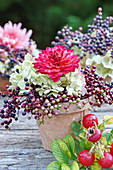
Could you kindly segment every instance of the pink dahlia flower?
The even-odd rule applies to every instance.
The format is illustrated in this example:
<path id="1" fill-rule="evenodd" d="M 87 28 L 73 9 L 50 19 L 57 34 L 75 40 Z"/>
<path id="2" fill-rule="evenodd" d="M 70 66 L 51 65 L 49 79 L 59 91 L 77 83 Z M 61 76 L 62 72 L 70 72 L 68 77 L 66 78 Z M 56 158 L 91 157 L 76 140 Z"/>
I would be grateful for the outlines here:
<path id="1" fill-rule="evenodd" d="M 36 71 L 39 72 L 43 74 L 47 74 L 52 78 L 54 82 L 57 82 L 63 74 L 66 74 L 70 72 L 74 72 L 76 67 L 77 69 L 79 66 L 78 62 L 80 61 L 80 58 L 78 58 L 78 55 L 74 55 L 74 50 L 68 49 L 67 50 L 65 46 L 61 46 L 57 45 L 56 46 L 52 48 L 48 47 L 47 46 L 46 50 L 43 50 L 42 53 L 39 53 L 39 57 L 35 59 L 34 68 L 39 70 Z"/>
<path id="2" fill-rule="evenodd" d="M 12 22 L 10 21 L 3 26 L 5 27 L 1 27 L 0 25 L 0 43 L 1 45 L 5 45 L 12 49 L 21 49 L 25 48 L 29 46 L 29 40 L 31 36 L 32 32 L 32 30 L 30 30 L 27 32 L 26 28 L 22 29 L 21 28 L 22 24 L 20 23 L 16 24 L 12 24 Z"/>

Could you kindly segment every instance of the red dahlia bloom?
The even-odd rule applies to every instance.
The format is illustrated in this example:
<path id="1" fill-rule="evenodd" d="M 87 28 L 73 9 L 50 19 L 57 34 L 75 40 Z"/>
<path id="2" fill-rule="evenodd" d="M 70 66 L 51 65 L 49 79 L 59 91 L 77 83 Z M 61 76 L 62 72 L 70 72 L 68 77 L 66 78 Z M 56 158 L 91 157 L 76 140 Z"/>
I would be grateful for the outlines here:
<path id="1" fill-rule="evenodd" d="M 78 55 L 74 55 L 74 50 L 72 49 L 66 49 L 66 47 L 65 46 L 61 46 L 57 45 L 51 48 L 49 47 L 47 47 L 46 50 L 43 50 L 42 53 L 39 53 L 39 57 L 35 59 L 34 68 L 39 70 L 36 71 L 39 72 L 43 74 L 48 74 L 53 80 L 55 82 L 59 81 L 60 77 L 64 74 L 66 74 L 70 72 L 74 72 L 76 67 L 77 69 L 79 66 L 78 62 L 80 61 L 80 58 L 78 58 Z"/>

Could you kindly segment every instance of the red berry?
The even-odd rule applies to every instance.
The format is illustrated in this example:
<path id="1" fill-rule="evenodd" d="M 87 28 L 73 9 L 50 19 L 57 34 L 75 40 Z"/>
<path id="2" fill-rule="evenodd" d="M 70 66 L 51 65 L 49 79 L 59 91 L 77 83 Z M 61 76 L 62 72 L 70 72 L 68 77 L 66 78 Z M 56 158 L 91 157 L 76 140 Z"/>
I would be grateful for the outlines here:
<path id="1" fill-rule="evenodd" d="M 90 153 L 89 155 L 89 150 L 83 150 L 79 153 L 78 158 L 80 163 L 85 166 L 89 166 L 92 165 L 95 159 L 95 157 L 93 153 Z"/>
<path id="2" fill-rule="evenodd" d="M 95 143 L 96 142 L 100 140 L 102 135 L 100 130 L 97 128 L 93 129 L 90 129 L 88 134 L 87 135 L 87 139 L 90 141 Z"/>
<path id="3" fill-rule="evenodd" d="M 98 121 L 97 117 L 93 114 L 88 114 L 84 116 L 83 121 L 83 126 L 88 129 L 90 127 L 95 126 L 95 123 L 94 125 L 93 120 L 96 124 L 97 125 L 98 125 Z"/>
<path id="4" fill-rule="evenodd" d="M 113 144 L 112 142 L 110 150 L 110 154 L 113 155 Z"/>
<path id="5" fill-rule="evenodd" d="M 104 168 L 110 168 L 112 166 L 113 162 L 113 158 L 111 154 L 107 152 L 104 152 L 104 158 L 100 158 L 99 161 L 100 166 Z"/>

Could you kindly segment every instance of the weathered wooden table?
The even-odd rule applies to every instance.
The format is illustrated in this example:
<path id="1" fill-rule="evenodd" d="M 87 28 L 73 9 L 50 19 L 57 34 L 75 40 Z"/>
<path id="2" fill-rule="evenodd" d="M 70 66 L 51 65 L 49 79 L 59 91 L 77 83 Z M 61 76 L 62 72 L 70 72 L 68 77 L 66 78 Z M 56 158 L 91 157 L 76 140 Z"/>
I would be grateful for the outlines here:
<path id="1" fill-rule="evenodd" d="M 28 120 L 27 121 L 27 117 L 28 116 L 24 117 L 20 115 L 18 121 L 13 123 L 10 131 L 6 130 L 2 127 L 0 125 L 0 170 L 45 170 L 48 164 L 55 160 L 51 152 L 47 151 L 44 149 L 43 149 L 41 140 L 39 132 L 38 127 L 35 120 L 34 119 Z M 113 115 L 113 106 L 107 106 L 105 105 L 99 109 L 98 113 L 96 113 L 96 114 L 99 119 L 99 121 L 102 121 L 103 117 L 103 115 L 107 114 L 109 115 Z M 112 124 L 106 127 L 109 129 L 113 128 Z M 0 98 L 0 106 L 2 103 L 3 98 Z"/>

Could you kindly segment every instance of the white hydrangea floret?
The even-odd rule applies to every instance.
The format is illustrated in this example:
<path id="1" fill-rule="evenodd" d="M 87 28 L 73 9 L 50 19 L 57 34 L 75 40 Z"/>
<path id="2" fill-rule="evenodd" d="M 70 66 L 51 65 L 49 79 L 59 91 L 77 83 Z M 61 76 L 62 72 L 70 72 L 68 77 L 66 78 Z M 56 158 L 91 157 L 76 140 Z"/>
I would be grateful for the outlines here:
<path id="1" fill-rule="evenodd" d="M 108 77 L 110 77 L 111 80 L 113 80 L 113 58 L 111 56 L 111 52 L 110 50 L 105 54 L 107 55 L 103 56 L 92 54 L 91 55 L 87 54 L 86 57 L 86 65 L 90 66 L 95 65 L 96 65 L 96 73 L 100 76 L 104 77 L 106 79 Z"/>

